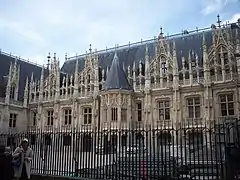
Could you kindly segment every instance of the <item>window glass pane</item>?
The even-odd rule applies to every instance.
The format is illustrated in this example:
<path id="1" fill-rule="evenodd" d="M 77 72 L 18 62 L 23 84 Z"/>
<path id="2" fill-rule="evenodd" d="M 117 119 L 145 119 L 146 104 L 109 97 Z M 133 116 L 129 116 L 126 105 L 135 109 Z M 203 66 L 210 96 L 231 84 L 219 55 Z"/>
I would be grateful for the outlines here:
<path id="1" fill-rule="evenodd" d="M 189 118 L 193 118 L 194 116 L 194 109 L 193 111 L 194 108 L 190 106 L 189 108 L 188 106 L 189 114 Z"/>
<path id="2" fill-rule="evenodd" d="M 227 97 L 228 102 L 229 101 L 233 101 L 233 95 L 232 94 L 228 94 Z"/>
<path id="3" fill-rule="evenodd" d="M 234 109 L 234 103 L 228 103 L 228 109 Z"/>
<path id="4" fill-rule="evenodd" d="M 227 116 L 227 110 L 221 110 L 222 117 L 223 116 Z"/>
<path id="5" fill-rule="evenodd" d="M 165 120 L 169 120 L 170 118 L 170 109 L 168 107 L 165 112 Z"/>
<path id="6" fill-rule="evenodd" d="M 87 124 L 87 115 L 85 113 L 84 118 L 84 124 Z"/>
<path id="7" fill-rule="evenodd" d="M 229 115 L 234 115 L 234 109 L 231 109 L 227 112 L 229 112 Z"/>
<path id="8" fill-rule="evenodd" d="M 195 99 L 195 104 L 200 104 L 200 98 L 195 98 L 194 101 Z"/>
<path id="9" fill-rule="evenodd" d="M 142 112 L 140 111 L 138 111 L 138 121 L 141 121 L 142 119 Z"/>
<path id="10" fill-rule="evenodd" d="M 220 102 L 226 102 L 226 96 L 224 95 L 220 95 Z"/>
<path id="11" fill-rule="evenodd" d="M 164 115 L 164 109 L 159 109 L 159 115 Z"/>
<path id="12" fill-rule="evenodd" d="M 84 113 L 87 113 L 87 108 L 85 108 L 84 111 Z"/>
<path id="13" fill-rule="evenodd" d="M 72 121 L 71 116 L 69 116 L 69 122 L 68 122 L 70 126 L 71 124 L 71 119 Z"/>
<path id="14" fill-rule="evenodd" d="M 65 125 L 69 124 L 68 123 L 68 116 L 65 116 Z"/>
<path id="15" fill-rule="evenodd" d="M 188 105 L 193 105 L 193 99 L 188 99 Z"/>
<path id="16" fill-rule="evenodd" d="M 165 115 L 161 114 L 160 113 L 159 120 L 164 120 L 164 116 Z"/>
<path id="17" fill-rule="evenodd" d="M 88 124 L 91 124 L 92 122 L 92 116 L 93 115 L 89 114 Z"/>
<path id="18" fill-rule="evenodd" d="M 16 120 L 13 121 L 13 126 L 11 127 L 16 127 Z"/>
<path id="19" fill-rule="evenodd" d="M 165 107 L 169 107 L 169 101 L 165 101 Z"/>
<path id="20" fill-rule="evenodd" d="M 88 110 L 88 113 L 92 113 L 92 109 L 90 107 Z"/>
<path id="21" fill-rule="evenodd" d="M 159 102 L 159 107 L 162 108 L 164 107 L 164 102 Z"/>
<path id="22" fill-rule="evenodd" d="M 142 109 L 141 104 L 142 103 L 138 103 L 137 106 L 138 109 Z"/>
<path id="23" fill-rule="evenodd" d="M 225 103 L 222 103 L 221 106 L 221 110 L 226 110 L 227 108 Z"/>
<path id="24" fill-rule="evenodd" d="M 200 114 L 201 110 L 200 111 L 200 106 L 196 106 L 195 109 L 195 118 L 200 118 Z"/>

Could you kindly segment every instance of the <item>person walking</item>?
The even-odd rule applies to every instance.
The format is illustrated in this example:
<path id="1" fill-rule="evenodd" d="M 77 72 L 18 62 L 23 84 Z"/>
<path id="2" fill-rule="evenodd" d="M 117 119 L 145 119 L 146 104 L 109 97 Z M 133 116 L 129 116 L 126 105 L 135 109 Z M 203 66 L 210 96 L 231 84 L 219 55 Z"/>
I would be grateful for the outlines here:
<path id="1" fill-rule="evenodd" d="M 13 158 L 17 159 L 14 168 L 14 175 L 16 179 L 23 180 L 29 180 L 31 175 L 31 161 L 33 156 L 33 152 L 31 148 L 29 146 L 29 142 L 27 138 L 23 139 L 19 147 L 17 147 L 13 153 Z"/>
<path id="2" fill-rule="evenodd" d="M 7 153 L 6 154 L 6 149 L 4 145 L 0 145 L 0 175 L 1 179 L 6 180 L 12 180 L 14 176 L 14 173 L 12 163 L 12 158 L 11 154 Z"/>

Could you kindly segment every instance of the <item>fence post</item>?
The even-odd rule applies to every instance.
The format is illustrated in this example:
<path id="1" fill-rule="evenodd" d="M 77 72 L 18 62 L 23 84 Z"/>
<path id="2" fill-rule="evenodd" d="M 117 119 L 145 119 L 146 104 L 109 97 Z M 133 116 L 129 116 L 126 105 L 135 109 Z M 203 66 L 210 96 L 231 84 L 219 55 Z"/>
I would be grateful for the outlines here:
<path id="1" fill-rule="evenodd" d="M 75 157 L 75 177 L 78 177 L 78 166 L 79 164 L 77 159 Z"/>

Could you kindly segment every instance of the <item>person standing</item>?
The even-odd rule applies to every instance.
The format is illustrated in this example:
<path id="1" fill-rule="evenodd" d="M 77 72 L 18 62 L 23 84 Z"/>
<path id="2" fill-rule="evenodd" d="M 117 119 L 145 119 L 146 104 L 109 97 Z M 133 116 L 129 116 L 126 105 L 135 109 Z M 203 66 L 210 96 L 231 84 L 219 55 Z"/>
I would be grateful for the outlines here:
<path id="1" fill-rule="evenodd" d="M 16 148 L 14 152 L 13 153 L 13 158 L 19 158 L 19 165 L 14 167 L 14 175 L 16 179 L 23 180 L 29 180 L 31 175 L 31 161 L 33 156 L 33 152 L 31 148 L 29 146 L 29 142 L 27 138 L 23 139 L 20 146 Z"/>
<path id="2" fill-rule="evenodd" d="M 6 151 L 6 150 L 4 145 L 0 145 L 0 175 L 1 179 L 6 180 L 12 180 L 14 176 L 14 173 L 12 163 L 12 156 L 4 151 Z"/>

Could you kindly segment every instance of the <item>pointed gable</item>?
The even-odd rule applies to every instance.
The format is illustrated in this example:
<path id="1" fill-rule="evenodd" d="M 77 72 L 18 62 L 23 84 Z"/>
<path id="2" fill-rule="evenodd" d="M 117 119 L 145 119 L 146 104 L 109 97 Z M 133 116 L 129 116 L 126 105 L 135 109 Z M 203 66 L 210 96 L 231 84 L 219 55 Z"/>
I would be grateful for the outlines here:
<path id="1" fill-rule="evenodd" d="M 124 71 L 123 70 L 122 66 L 120 66 L 119 59 L 116 52 L 115 52 L 114 56 L 110 70 L 107 75 L 107 78 L 105 83 L 104 90 L 118 89 L 131 90 L 132 90 L 132 88 L 129 83 L 126 75 Z"/>

